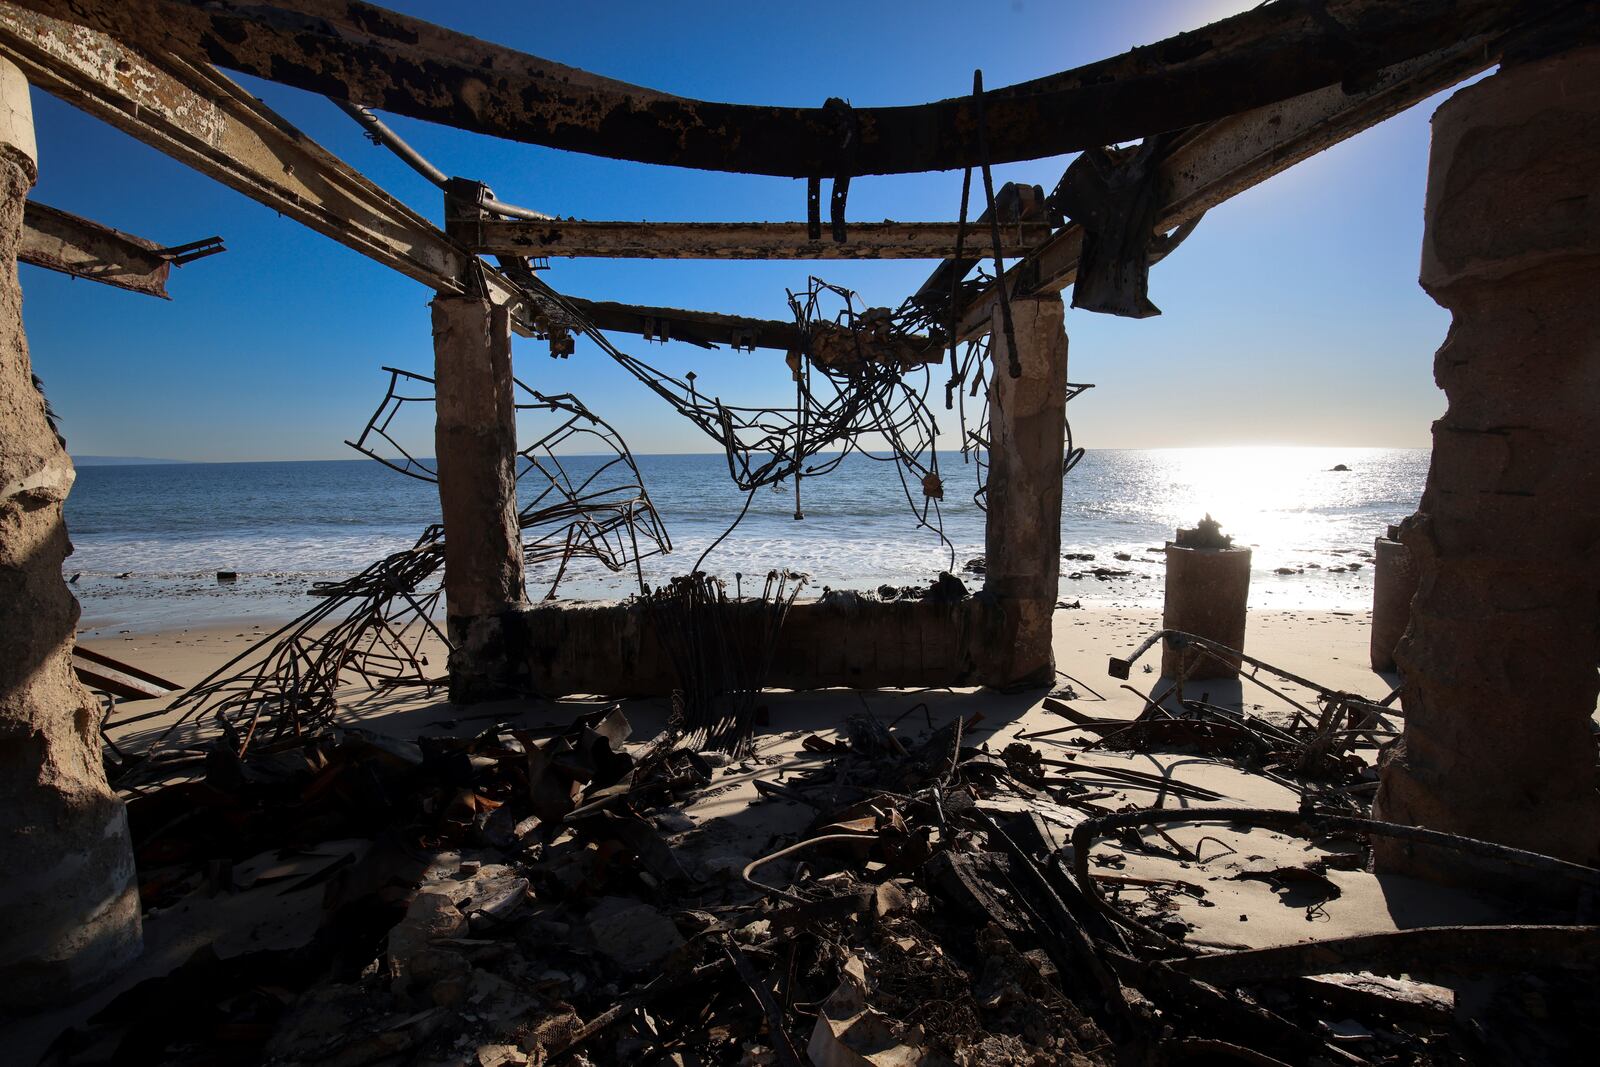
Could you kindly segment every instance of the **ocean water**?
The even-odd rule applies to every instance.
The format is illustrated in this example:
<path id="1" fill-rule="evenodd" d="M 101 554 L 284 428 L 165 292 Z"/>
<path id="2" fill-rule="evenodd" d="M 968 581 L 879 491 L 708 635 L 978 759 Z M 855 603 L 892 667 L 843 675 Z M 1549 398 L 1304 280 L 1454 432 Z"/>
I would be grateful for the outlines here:
<path id="1" fill-rule="evenodd" d="M 65 510 L 75 551 L 63 567 L 83 605 L 85 627 L 141 629 L 242 618 L 284 620 L 311 606 L 305 591 L 312 582 L 349 576 L 380 556 L 407 546 L 439 515 L 436 488 L 365 460 L 325 462 L 84 466 Z M 1241 543 L 1253 547 L 1252 607 L 1360 610 L 1371 606 L 1371 540 L 1417 508 L 1427 468 L 1427 449 L 1287 448 L 1092 450 L 1065 481 L 1062 551 L 1096 558 L 1063 561 L 1062 598 L 1090 604 L 1159 605 L 1162 591 L 1159 548 L 1175 529 L 1210 513 Z M 918 526 L 894 465 L 852 455 L 831 475 L 802 482 L 802 521 L 796 521 L 792 485 L 757 491 L 745 519 L 707 559 L 706 571 L 758 577 L 779 566 L 809 573 L 813 590 L 919 584 L 984 554 L 984 514 L 971 502 L 977 473 L 956 454 L 940 454 L 945 493 L 941 531 Z M 640 468 L 675 550 L 644 562 L 645 579 L 653 584 L 689 570 L 704 548 L 724 532 L 747 498 L 731 484 L 722 455 L 639 456 Z M 582 561 L 574 563 L 558 592 L 562 598 L 620 597 L 636 590 L 636 579 Z M 553 571 L 548 566 L 530 575 L 530 597 L 543 597 Z M 592 457 L 563 457 L 574 476 L 594 469 Z M 237 583 L 218 584 L 217 570 L 238 571 Z M 1126 571 L 1127 575 L 1096 577 L 1095 567 Z"/>

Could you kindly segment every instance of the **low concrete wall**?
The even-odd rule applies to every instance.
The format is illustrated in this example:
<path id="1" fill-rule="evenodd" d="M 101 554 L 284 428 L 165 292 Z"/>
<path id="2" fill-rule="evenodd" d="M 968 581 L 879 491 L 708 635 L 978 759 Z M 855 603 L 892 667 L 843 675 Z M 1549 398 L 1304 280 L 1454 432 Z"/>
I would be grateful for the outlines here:
<path id="1" fill-rule="evenodd" d="M 833 593 L 820 600 L 795 603 L 786 618 L 764 686 L 794 689 L 1007 685 L 1003 672 L 1016 634 L 1016 622 L 994 597 L 981 593 L 953 603 L 880 601 L 848 593 Z M 528 653 L 528 681 L 535 690 L 549 696 L 585 693 L 624 697 L 668 694 L 678 683 L 676 671 L 657 633 L 649 607 L 631 602 L 533 606 L 518 612 L 516 630 Z M 749 602 L 731 605 L 727 633 L 745 662 L 754 662 L 763 606 Z"/>

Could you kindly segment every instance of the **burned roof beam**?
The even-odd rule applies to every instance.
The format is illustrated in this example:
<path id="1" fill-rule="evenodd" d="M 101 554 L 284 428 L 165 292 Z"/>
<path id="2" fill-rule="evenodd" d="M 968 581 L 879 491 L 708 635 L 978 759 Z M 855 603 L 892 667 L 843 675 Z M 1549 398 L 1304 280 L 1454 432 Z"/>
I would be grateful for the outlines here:
<path id="1" fill-rule="evenodd" d="M 970 96 L 905 107 L 768 107 L 690 100 L 590 74 L 355 0 L 24 0 L 24 6 L 111 34 L 152 54 L 184 55 L 353 103 L 496 136 L 613 158 L 714 170 L 803 177 L 947 170 L 980 163 L 977 111 Z M 1373 72 L 1464 40 L 1532 22 L 1568 7 L 1571 0 L 1320 0 L 1314 3 L 1272 3 L 1110 59 L 988 93 L 982 107 L 989 162 L 1003 163 L 1118 143 L 1208 122 L 1327 87 L 1356 83 Z"/>
<path id="2" fill-rule="evenodd" d="M 704 347 L 726 345 L 735 349 L 765 348 L 786 351 L 804 349 L 804 339 L 794 321 L 767 320 L 716 313 L 663 307 L 639 306 L 566 297 L 565 301 L 597 328 L 603 331 L 630 334 L 654 341 L 678 340 Z"/>
<path id="3" fill-rule="evenodd" d="M 223 251 L 220 238 L 214 237 L 176 247 L 165 247 L 68 212 L 30 200 L 25 204 L 19 260 L 44 268 L 142 294 L 168 299 L 166 284 L 171 266 Z"/>
<path id="4" fill-rule="evenodd" d="M 1306 159 L 1497 63 L 1503 42 L 1500 38 L 1477 37 L 1390 67 L 1373 76 L 1358 93 L 1333 86 L 1178 134 L 1160 165 L 1161 207 L 1156 231 L 1165 233 L 1198 219 L 1206 211 Z M 1084 235 L 1082 227 L 1071 222 L 1006 272 L 1013 293 L 1057 292 L 1074 283 Z M 996 290 L 993 286 L 967 303 L 957 329 L 958 339 L 971 339 L 988 327 Z"/>
<path id="5" fill-rule="evenodd" d="M 968 227 L 960 259 L 955 259 L 953 254 L 937 267 L 916 293 L 917 300 L 925 304 L 936 304 L 949 301 L 953 285 L 960 282 L 984 259 L 993 255 L 993 246 L 989 236 L 990 210 L 986 207 L 977 220 Z M 1006 182 L 995 195 L 995 208 L 999 218 L 1003 243 L 1006 235 L 1023 232 L 1029 225 L 1048 230 L 1045 220 L 1045 199 L 1042 188 L 1036 185 L 1020 185 Z M 1004 251 L 1007 256 L 1017 255 L 1015 251 Z"/>
<path id="6" fill-rule="evenodd" d="M 15 62 L 33 85 L 102 120 L 196 170 L 378 262 L 442 292 L 463 292 L 475 258 L 432 224 L 320 146 L 223 75 L 208 66 L 165 56 L 160 66 L 105 34 L 6 5 L 0 5 L 0 53 Z M 488 268 L 483 272 L 495 300 L 524 302 L 523 290 Z M 518 315 L 519 333 L 532 331 L 525 315 Z"/>
<path id="7" fill-rule="evenodd" d="M 844 243 L 826 236 L 812 241 L 803 222 L 751 223 L 673 223 L 553 220 L 546 222 L 485 219 L 449 223 L 450 235 L 476 253 L 523 256 L 604 258 L 758 260 L 887 259 L 941 259 L 955 254 L 958 223 L 851 223 Z M 1047 226 L 1033 225 L 1002 230 L 1005 256 L 1019 256 L 1049 235 Z M 969 225 L 966 246 L 988 246 Z"/>

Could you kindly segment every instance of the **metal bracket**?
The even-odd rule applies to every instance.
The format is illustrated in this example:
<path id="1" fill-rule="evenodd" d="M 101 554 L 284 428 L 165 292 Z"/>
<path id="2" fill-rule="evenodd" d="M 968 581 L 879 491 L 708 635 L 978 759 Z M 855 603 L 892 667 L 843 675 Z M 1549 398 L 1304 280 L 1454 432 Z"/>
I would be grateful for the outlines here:
<path id="1" fill-rule="evenodd" d="M 1161 137 L 1151 137 L 1134 148 L 1102 148 L 1086 150 L 1068 168 L 1050 198 L 1051 209 L 1065 215 L 1083 228 L 1084 237 L 1071 306 L 1130 318 L 1146 318 L 1161 312 L 1148 298 L 1148 276 L 1155 228 L 1160 208 L 1158 189 Z"/>

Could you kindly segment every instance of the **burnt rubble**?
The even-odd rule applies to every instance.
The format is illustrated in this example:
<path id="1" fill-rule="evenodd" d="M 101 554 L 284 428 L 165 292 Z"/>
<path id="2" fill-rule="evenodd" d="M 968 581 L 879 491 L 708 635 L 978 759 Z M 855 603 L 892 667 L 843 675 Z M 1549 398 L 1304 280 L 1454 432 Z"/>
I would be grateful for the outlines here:
<path id="1" fill-rule="evenodd" d="M 637 739 L 622 705 L 591 705 L 568 722 L 531 727 L 494 719 L 482 732 L 403 739 L 342 725 L 237 751 L 213 741 L 200 776 L 139 789 L 127 801 L 146 919 L 203 907 L 297 908 L 298 935 L 284 937 L 285 919 L 195 950 L 179 967 L 126 990 L 86 1024 L 61 1035 L 42 1062 L 61 1067 L 101 1064 L 740 1064 L 1457 1063 L 1519 1051 L 1558 1061 L 1570 1050 L 1532 1020 L 1562 1011 L 1577 1042 L 1593 995 L 1595 871 L 1561 861 L 1367 818 L 1376 742 L 1392 732 L 1390 706 L 1307 684 L 1317 699 L 1286 711 L 1237 712 L 1181 691 L 1163 694 L 1132 720 L 1087 715 L 1072 684 L 1043 703 L 1064 725 L 991 746 L 985 693 L 914 705 L 894 720 L 854 713 L 835 734 L 759 732 L 740 756 L 694 749 L 678 713 L 657 736 Z M 1256 884 L 1314 923 L 1368 863 L 1378 837 L 1446 850 L 1502 879 L 1573 888 L 1505 904 L 1507 921 L 1305 941 L 1280 947 L 1219 950 L 1204 917 Z M 1096 759 L 1111 752 L 1186 754 L 1295 791 L 1299 808 L 1251 810 L 1200 784 Z M 1515 992 L 1472 1014 L 1464 997 L 1427 981 L 1466 969 L 1500 976 Z M 717 828 L 720 819 L 756 819 L 756 833 L 732 841 Z M 1154 791 L 1154 808 L 1128 803 L 1130 790 Z"/>

